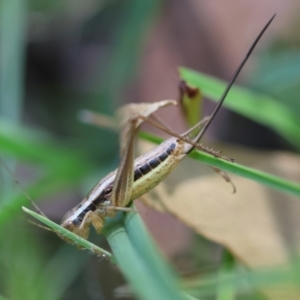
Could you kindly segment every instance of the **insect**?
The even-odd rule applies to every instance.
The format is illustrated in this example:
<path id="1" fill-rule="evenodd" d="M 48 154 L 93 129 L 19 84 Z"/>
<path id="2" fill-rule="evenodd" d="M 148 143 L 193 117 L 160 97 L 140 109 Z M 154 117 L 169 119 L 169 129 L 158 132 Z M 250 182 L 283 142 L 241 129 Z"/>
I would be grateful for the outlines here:
<path id="1" fill-rule="evenodd" d="M 221 107 L 230 89 L 242 68 L 252 52 L 257 43 L 276 15 L 274 15 L 265 26 L 257 37 L 231 80 L 228 84 L 222 96 L 211 115 L 186 132 L 180 135 L 168 130 L 173 136 L 149 152 L 134 160 L 134 140 L 138 126 L 140 125 L 141 119 L 149 122 L 149 118 L 139 116 L 129 119 L 129 126 L 128 139 L 123 151 L 121 162 L 118 169 L 108 175 L 99 182 L 83 200 L 82 202 L 65 215 L 62 221 L 62 226 L 72 232 L 86 239 L 89 237 L 90 224 L 94 227 L 99 234 L 101 232 L 105 218 L 109 216 L 114 216 L 117 210 L 126 210 L 128 205 L 133 201 L 153 188 L 166 178 L 176 167 L 180 161 L 186 157 L 194 148 L 200 148 L 198 143 L 204 134 Z M 191 140 L 189 134 L 198 128 L 198 132 Z M 164 127 L 156 121 L 154 121 L 160 128 Z"/>

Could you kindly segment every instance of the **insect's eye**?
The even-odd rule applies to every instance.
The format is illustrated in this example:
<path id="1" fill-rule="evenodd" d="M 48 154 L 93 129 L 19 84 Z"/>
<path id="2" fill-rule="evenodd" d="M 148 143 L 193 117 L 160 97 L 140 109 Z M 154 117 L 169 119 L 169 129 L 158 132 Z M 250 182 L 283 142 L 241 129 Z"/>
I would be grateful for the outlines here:
<path id="1" fill-rule="evenodd" d="M 72 232 L 73 232 L 76 225 L 74 221 L 66 221 L 62 223 L 62 226 L 66 229 Z"/>
<path id="2" fill-rule="evenodd" d="M 106 196 L 111 194 L 112 190 L 112 186 L 111 186 L 105 190 L 104 193 Z"/>

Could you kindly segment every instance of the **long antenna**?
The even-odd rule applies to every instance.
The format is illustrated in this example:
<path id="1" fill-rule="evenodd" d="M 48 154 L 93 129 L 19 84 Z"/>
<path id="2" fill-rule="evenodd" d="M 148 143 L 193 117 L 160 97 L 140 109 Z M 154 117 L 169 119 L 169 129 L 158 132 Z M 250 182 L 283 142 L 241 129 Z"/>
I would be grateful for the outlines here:
<path id="1" fill-rule="evenodd" d="M 8 166 L 0 156 L 0 162 L 5 169 L 11 177 L 14 182 L 23 193 L 25 196 L 37 211 L 43 216 L 47 218 L 48 218 L 39 208 L 20 183 L 15 177 L 14 175 Z"/>
<path id="2" fill-rule="evenodd" d="M 214 118 L 222 105 L 230 89 L 235 81 L 241 70 L 250 56 L 258 42 L 275 17 L 276 15 L 275 13 L 272 17 L 264 27 L 255 40 L 249 50 L 242 62 L 239 66 L 231 80 L 228 84 L 221 98 L 211 114 L 207 122 L 202 129 L 198 137 L 198 140 L 200 140 L 206 131 L 211 122 Z"/>

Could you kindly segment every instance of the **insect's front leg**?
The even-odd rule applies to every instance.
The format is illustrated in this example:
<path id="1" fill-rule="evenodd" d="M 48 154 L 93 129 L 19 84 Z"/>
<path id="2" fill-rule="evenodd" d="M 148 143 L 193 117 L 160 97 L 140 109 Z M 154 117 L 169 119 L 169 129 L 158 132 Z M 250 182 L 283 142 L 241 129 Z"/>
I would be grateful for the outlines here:
<path id="1" fill-rule="evenodd" d="M 99 216 L 99 213 L 98 215 L 96 210 L 96 212 L 92 211 L 89 211 L 85 216 L 79 228 L 82 231 L 84 231 L 88 229 L 91 223 L 95 229 L 98 232 L 96 233 L 101 233 L 103 226 L 103 218 Z"/>
<path id="2" fill-rule="evenodd" d="M 117 211 L 116 211 L 115 207 L 110 207 L 112 208 L 107 208 L 107 216 L 110 217 L 114 217 L 115 216 Z"/>
<path id="3" fill-rule="evenodd" d="M 112 206 L 105 206 L 105 208 L 101 208 L 97 209 L 94 213 L 98 215 L 102 215 L 106 217 L 114 217 L 116 214 L 116 210 L 120 207 Z"/>

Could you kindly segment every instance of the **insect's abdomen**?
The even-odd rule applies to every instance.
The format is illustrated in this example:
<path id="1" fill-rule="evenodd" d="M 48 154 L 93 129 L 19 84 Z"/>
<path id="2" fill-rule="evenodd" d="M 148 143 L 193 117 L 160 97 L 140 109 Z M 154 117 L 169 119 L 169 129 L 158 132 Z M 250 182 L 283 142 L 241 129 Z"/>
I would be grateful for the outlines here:
<path id="1" fill-rule="evenodd" d="M 183 143 L 174 138 L 168 140 L 152 151 L 143 156 L 138 159 L 135 163 L 135 167 L 133 189 L 131 199 L 132 201 L 136 199 L 150 190 L 156 186 L 162 181 L 175 169 L 178 164 L 185 156 L 183 152 Z"/>

